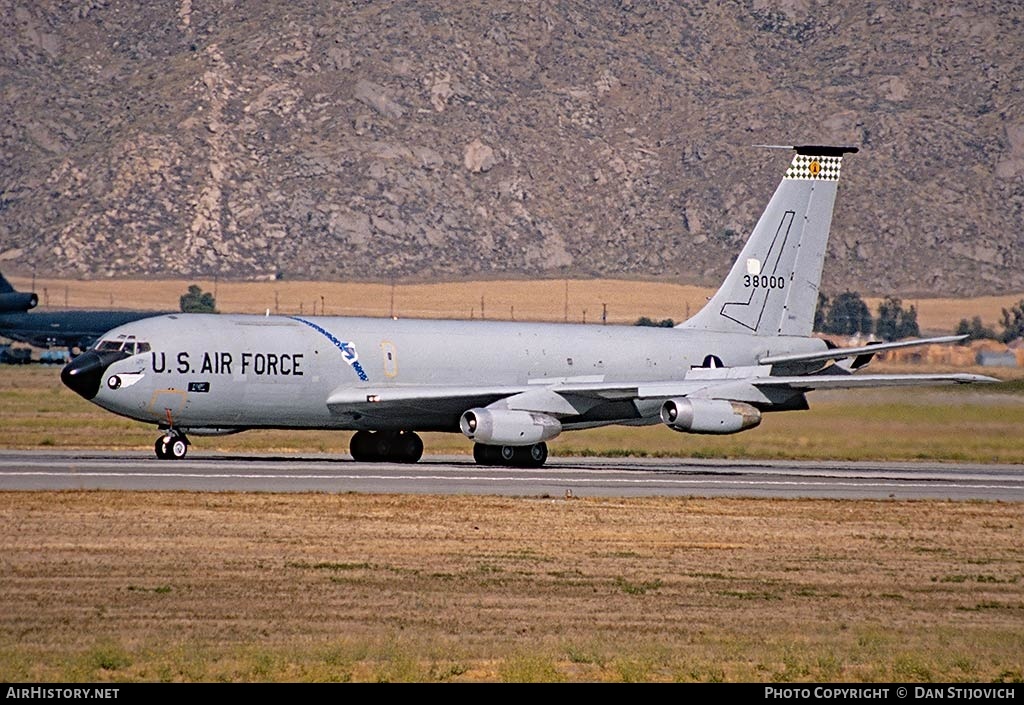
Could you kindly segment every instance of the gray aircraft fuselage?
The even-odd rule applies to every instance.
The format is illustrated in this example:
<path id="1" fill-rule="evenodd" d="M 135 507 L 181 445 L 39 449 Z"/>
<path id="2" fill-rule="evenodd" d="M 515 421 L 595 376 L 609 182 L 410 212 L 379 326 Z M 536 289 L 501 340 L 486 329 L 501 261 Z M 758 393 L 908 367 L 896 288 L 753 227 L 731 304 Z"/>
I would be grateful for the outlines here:
<path id="1" fill-rule="evenodd" d="M 439 320 L 179 314 L 136 321 L 107 333 L 104 341 L 127 335 L 150 348 L 108 365 L 91 401 L 111 411 L 142 421 L 172 423 L 196 433 L 267 427 L 304 429 L 323 428 L 361 430 L 459 431 L 459 416 L 471 406 L 484 406 L 517 390 L 541 389 L 556 384 L 677 381 L 712 355 L 729 367 L 754 365 L 761 356 L 826 349 L 823 341 L 811 338 L 765 337 L 751 347 L 751 336 L 635 326 Z M 377 414 L 372 403 L 357 411 L 332 411 L 327 402 L 332 393 L 356 400 L 405 387 L 467 390 L 453 403 L 446 399 L 419 399 Z M 626 398 L 605 400 L 566 422 L 566 428 L 613 423 L 657 423 L 660 402 L 645 406 Z"/>

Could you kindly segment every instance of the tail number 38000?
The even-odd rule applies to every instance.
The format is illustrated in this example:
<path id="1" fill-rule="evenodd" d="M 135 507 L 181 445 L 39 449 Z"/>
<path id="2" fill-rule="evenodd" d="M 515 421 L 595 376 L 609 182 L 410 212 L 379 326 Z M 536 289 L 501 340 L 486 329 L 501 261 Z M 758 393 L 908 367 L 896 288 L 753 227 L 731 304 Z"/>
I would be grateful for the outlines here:
<path id="1" fill-rule="evenodd" d="M 746 274 L 744 277 L 744 286 L 750 288 L 781 289 L 785 288 L 785 280 L 783 276 L 765 275 L 756 275 Z"/>

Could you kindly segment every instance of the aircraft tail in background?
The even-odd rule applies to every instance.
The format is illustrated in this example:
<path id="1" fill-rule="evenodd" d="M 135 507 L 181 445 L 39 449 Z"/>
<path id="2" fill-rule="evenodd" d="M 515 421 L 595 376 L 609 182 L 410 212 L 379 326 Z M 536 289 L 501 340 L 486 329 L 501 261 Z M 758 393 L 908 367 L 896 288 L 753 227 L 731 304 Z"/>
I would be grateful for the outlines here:
<path id="1" fill-rule="evenodd" d="M 2 274 L 0 274 L 0 314 L 5 313 L 13 313 L 24 312 L 37 306 L 38 302 L 38 296 L 33 292 L 17 292 Z"/>

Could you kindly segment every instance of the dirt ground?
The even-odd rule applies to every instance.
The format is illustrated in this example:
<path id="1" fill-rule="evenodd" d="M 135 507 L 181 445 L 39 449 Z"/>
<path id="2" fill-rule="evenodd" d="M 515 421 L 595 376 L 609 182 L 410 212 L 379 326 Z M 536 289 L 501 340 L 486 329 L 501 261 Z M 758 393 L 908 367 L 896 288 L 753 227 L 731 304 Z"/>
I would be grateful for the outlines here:
<path id="1" fill-rule="evenodd" d="M 0 492 L 0 681 L 18 681 L 802 681 L 1019 681 L 1024 673 L 1024 506 L 1005 503 L 707 499 L 596 499 L 220 493 Z"/>

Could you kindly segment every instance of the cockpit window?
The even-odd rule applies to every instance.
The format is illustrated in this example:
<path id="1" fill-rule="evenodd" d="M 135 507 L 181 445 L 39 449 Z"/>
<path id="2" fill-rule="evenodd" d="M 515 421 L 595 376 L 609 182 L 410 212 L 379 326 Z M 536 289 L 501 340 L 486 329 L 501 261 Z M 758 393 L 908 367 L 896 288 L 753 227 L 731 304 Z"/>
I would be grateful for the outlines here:
<path id="1" fill-rule="evenodd" d="M 107 339 L 102 339 L 95 345 L 95 349 L 100 352 L 109 351 L 122 351 L 128 354 L 129 356 L 149 351 L 152 348 L 148 342 L 137 340 L 135 336 L 131 335 L 119 335 L 115 338 Z"/>

